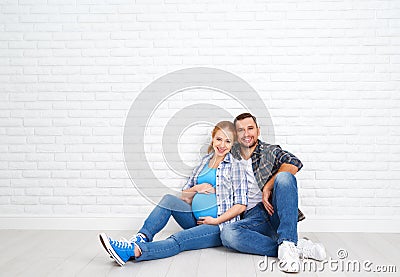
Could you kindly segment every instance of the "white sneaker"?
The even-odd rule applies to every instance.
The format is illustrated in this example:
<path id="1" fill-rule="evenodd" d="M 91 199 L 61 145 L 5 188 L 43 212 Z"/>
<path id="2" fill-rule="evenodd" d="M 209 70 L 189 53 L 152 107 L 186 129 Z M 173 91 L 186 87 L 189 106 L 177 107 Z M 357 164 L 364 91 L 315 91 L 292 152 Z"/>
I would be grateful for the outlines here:
<path id="1" fill-rule="evenodd" d="M 315 243 L 310 240 L 306 238 L 303 238 L 298 240 L 297 246 L 299 253 L 300 257 L 304 259 L 313 259 L 319 261 L 325 260 L 326 258 L 326 252 L 324 246 L 320 243 Z"/>
<path id="2" fill-rule="evenodd" d="M 285 272 L 292 273 L 301 271 L 300 270 L 300 262 L 299 257 L 298 250 L 296 246 L 293 242 L 285 241 L 284 241 L 279 245 L 278 250 L 278 257 L 279 261 L 278 265 L 280 269 L 281 270 Z"/>

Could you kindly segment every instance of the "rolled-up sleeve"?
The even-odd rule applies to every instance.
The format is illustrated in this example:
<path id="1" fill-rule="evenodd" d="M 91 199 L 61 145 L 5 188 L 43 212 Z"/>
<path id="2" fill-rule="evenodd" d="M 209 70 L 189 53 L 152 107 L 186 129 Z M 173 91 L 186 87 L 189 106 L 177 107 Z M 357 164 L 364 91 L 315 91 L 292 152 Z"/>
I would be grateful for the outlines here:
<path id="1" fill-rule="evenodd" d="M 296 156 L 289 152 L 281 149 L 281 148 L 278 144 L 277 147 L 274 149 L 276 160 L 275 160 L 277 164 L 276 163 L 275 168 L 279 169 L 280 166 L 284 163 L 293 165 L 297 167 L 299 172 L 303 166 L 302 162 Z"/>

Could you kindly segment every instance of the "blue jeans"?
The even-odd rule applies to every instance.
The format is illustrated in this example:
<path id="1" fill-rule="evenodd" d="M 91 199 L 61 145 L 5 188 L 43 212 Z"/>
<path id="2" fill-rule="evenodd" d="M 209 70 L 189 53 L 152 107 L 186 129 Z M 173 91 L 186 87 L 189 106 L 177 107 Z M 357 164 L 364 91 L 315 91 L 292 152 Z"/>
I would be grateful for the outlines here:
<path id="1" fill-rule="evenodd" d="M 296 179 L 293 174 L 286 172 L 279 172 L 275 178 L 272 196 L 272 204 L 274 208 L 274 212 L 272 216 L 267 213 L 262 202 L 258 203 L 255 207 L 245 212 L 244 219 L 225 226 L 221 232 L 221 239 L 224 246 L 240 252 L 267 256 L 276 257 L 278 252 L 278 245 L 283 241 L 297 242 L 298 199 L 297 184 Z"/>
<path id="2" fill-rule="evenodd" d="M 141 243 L 137 243 L 142 252 L 141 256 L 134 259 L 138 261 L 158 259 L 173 256 L 183 251 L 199 249 L 211 247 L 221 246 L 222 244 L 220 237 L 220 230 L 218 225 L 197 225 L 197 221 L 192 212 L 191 206 L 176 196 L 170 195 L 165 195 L 157 206 L 153 210 L 145 221 L 139 232 L 146 235 L 150 242 Z M 164 240 L 153 242 L 154 235 L 164 228 L 171 215 L 175 220 L 184 230 L 174 234 Z"/>

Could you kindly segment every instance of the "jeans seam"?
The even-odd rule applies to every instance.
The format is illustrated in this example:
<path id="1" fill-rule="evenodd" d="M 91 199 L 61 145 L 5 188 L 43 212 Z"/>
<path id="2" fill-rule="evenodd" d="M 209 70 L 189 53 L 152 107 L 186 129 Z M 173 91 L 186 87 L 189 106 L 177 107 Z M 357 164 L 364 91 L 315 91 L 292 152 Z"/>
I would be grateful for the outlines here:
<path id="1" fill-rule="evenodd" d="M 168 251 L 171 249 L 175 248 L 173 247 L 168 247 L 170 248 L 165 248 L 158 250 L 152 250 L 151 253 L 156 253 Z M 141 247 L 141 251 L 142 249 L 144 255 L 144 253 L 148 254 L 150 251 L 147 249 L 143 250 Z"/>
<path id="2" fill-rule="evenodd" d="M 200 236 L 192 237 L 187 239 L 181 240 L 177 240 L 175 236 L 173 235 L 166 239 L 170 239 L 168 238 L 175 240 L 176 243 L 180 246 L 181 243 L 185 242 L 194 238 L 200 238 L 208 236 L 211 234 L 215 235 L 221 232 L 219 232 L 220 231 L 216 232 L 209 232 Z M 151 251 L 153 253 L 164 252 L 174 248 L 175 247 L 167 247 L 169 248 L 164 248 L 159 250 Z M 148 249 L 143 249 L 139 244 L 139 248 L 144 252 L 149 252 Z M 143 247 L 146 248 L 146 247 L 147 246 Z M 144 245 L 146 244 L 145 242 Z"/>
<path id="3" fill-rule="evenodd" d="M 204 234 L 200 236 L 193 237 L 186 239 L 180 241 L 183 242 L 190 240 L 194 238 L 200 238 L 205 237 L 211 235 L 215 235 L 221 232 L 219 231 L 217 232 L 211 232 Z M 173 236 L 172 234 L 171 238 Z"/>

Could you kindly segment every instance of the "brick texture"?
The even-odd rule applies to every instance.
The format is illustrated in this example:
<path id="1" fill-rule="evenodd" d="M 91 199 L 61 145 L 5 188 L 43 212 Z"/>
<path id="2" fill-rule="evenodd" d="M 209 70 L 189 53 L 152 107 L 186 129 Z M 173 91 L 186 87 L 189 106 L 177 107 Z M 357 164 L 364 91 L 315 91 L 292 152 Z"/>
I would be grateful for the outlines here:
<path id="1" fill-rule="evenodd" d="M 304 169 L 298 174 L 300 205 L 306 215 L 312 217 L 346 216 L 352 218 L 400 217 L 400 0 L 276 1 L 202 1 L 154 0 L 150 1 L 114 0 L 21 0 L 0 2 L 0 214 L 10 216 L 28 214 L 52 216 L 72 215 L 103 216 L 118 214 L 145 216 L 151 205 L 133 185 L 125 168 L 122 141 L 125 120 L 132 102 L 147 85 L 164 74 L 188 67 L 203 66 L 222 69 L 240 76 L 255 88 L 265 103 L 272 118 L 276 135 L 275 142 L 298 156 L 304 162 Z M 158 178 L 177 189 L 185 181 L 163 164 L 161 141 L 163 126 L 174 113 L 186 105 L 204 101 L 229 109 L 232 114 L 241 113 L 234 100 L 217 93 L 192 93 L 188 91 L 162 103 L 151 121 L 145 143 L 149 162 Z M 202 128 L 183 133 L 180 154 L 193 166 L 193 160 L 199 152 L 198 145 L 206 143 L 210 129 Z"/>

